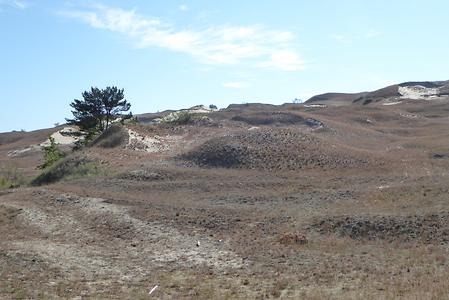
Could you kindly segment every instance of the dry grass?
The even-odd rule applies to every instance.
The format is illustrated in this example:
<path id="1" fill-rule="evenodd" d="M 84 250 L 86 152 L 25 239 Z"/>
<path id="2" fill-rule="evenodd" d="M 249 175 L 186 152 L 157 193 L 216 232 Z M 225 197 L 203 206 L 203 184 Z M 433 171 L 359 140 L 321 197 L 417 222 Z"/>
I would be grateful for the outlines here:
<path id="1" fill-rule="evenodd" d="M 21 171 L 15 166 L 6 166 L 1 168 L 0 169 L 0 190 L 3 189 L 15 188 L 25 184 L 27 183 L 27 181 L 25 177 Z"/>
<path id="2" fill-rule="evenodd" d="M 448 243 L 443 239 L 447 234 L 449 163 L 445 157 L 433 158 L 432 152 L 446 153 L 449 145 L 447 137 L 448 120 L 444 118 L 412 120 L 399 116 L 407 110 L 420 110 L 419 103 L 398 107 L 377 107 L 365 106 L 311 109 L 296 107 L 294 113 L 304 119 L 322 120 L 328 128 L 323 132 L 288 122 L 297 120 L 287 108 L 258 105 L 247 105 L 208 115 L 217 127 L 194 124 L 153 126 L 127 125 L 143 135 L 176 135 L 176 141 L 168 152 L 153 153 L 117 148 L 92 147 L 60 162 L 47 173 L 44 186 L 12 189 L 0 194 L 0 298 L 17 299 L 184 299 L 448 299 L 449 282 Z M 244 148 L 242 159 L 251 159 L 250 163 L 234 168 L 197 167 L 175 158 L 199 149 L 211 152 L 226 148 L 240 155 L 236 143 Z M 2 166 L 15 165 L 26 174 L 32 174 L 41 157 L 33 152 L 18 158 L 8 157 L 7 152 L 39 142 L 35 135 L 26 132 L 19 140 L 6 138 L 9 144 L 0 146 Z M 289 163 L 304 162 L 303 158 L 310 158 L 309 168 L 285 168 Z M 254 117 L 256 122 L 267 122 L 276 126 L 261 125 L 260 131 L 248 130 Z M 110 147 L 123 142 L 111 133 L 104 139 Z M 350 164 L 343 157 L 356 157 L 375 164 Z M 347 231 L 358 234 L 340 234 L 346 225 L 364 229 Z M 385 236 L 377 234 L 378 224 L 385 224 L 388 232 Z M 417 238 L 404 239 L 403 230 L 410 230 Z M 421 113 L 433 114 L 442 107 L 432 107 Z M 258 164 L 267 164 L 275 167 L 250 169 Z M 151 297 L 147 293 L 155 284 L 159 286 Z M 318 166 L 312 162 L 328 163 L 334 167 Z M 213 139 L 220 148 L 208 147 Z M 243 116 L 238 123 L 234 118 L 238 113 Z M 413 229 L 422 225 L 427 230 L 421 231 Z M 224 153 L 208 157 L 214 160 Z M 285 113 L 274 115 L 274 109 Z"/>

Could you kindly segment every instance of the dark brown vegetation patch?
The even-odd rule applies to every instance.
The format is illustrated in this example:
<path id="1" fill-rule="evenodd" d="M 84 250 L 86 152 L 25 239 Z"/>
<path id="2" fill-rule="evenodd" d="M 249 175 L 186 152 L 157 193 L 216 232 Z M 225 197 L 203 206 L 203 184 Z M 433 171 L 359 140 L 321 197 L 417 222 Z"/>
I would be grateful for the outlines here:
<path id="1" fill-rule="evenodd" d="M 251 114 L 243 115 L 238 115 L 233 117 L 232 120 L 246 123 L 250 125 L 254 125 L 256 126 L 261 125 L 284 124 L 290 125 L 297 124 L 305 124 L 306 120 L 302 117 L 298 115 L 290 113 L 276 112 L 260 112 Z"/>
<path id="2" fill-rule="evenodd" d="M 447 243 L 449 240 L 449 212 L 439 214 L 403 216 L 359 216 L 337 217 L 328 218 L 315 223 L 311 226 L 323 234 L 327 234 L 331 233 L 349 237 L 353 239 L 368 240 L 382 240 L 393 241 L 397 240 L 402 242 L 413 241 L 418 241 L 426 243 Z"/>
<path id="3" fill-rule="evenodd" d="M 433 155 L 432 153 L 432 158 L 435 159 L 444 159 L 449 158 L 449 154 L 443 153 L 434 153 Z"/>
<path id="4" fill-rule="evenodd" d="M 259 169 L 274 170 L 295 170 L 307 167 L 317 167 L 330 168 L 338 166 L 345 166 L 352 167 L 366 163 L 362 160 L 353 158 L 345 154 L 327 151 L 330 147 L 323 144 L 319 139 L 308 134 L 305 134 L 295 130 L 285 129 L 268 129 L 262 130 L 246 131 L 210 139 L 198 147 L 188 153 L 183 155 L 182 158 L 195 163 L 200 166 L 213 167 Z"/>
<path id="5" fill-rule="evenodd" d="M 102 148 L 114 148 L 122 146 L 124 146 L 128 141 L 129 136 L 125 129 L 124 130 L 123 126 L 117 125 L 113 125 L 105 131 L 97 138 L 93 141 L 92 146 L 94 146 Z"/>
<path id="6" fill-rule="evenodd" d="M 304 234 L 298 233 L 286 232 L 281 235 L 279 239 L 279 242 L 284 245 L 303 245 L 308 243 L 308 239 L 307 238 Z"/>

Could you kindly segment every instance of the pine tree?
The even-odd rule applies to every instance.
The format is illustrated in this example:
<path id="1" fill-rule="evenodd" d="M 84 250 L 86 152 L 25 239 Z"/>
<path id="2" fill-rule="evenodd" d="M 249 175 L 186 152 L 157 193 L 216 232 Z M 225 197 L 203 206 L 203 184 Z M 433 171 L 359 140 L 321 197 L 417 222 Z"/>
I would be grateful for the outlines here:
<path id="1" fill-rule="evenodd" d="M 116 87 L 107 87 L 104 89 L 100 89 L 96 87 L 92 87 L 90 91 L 86 91 L 82 93 L 83 100 L 76 99 L 69 105 L 73 108 L 72 113 L 74 117 L 73 119 L 66 119 L 69 125 L 78 125 L 82 131 L 91 132 L 101 132 L 109 128 L 110 125 L 113 120 L 119 117 L 123 117 L 123 112 L 129 111 L 131 104 L 124 99 L 124 89 L 119 89 Z M 124 116 L 128 119 L 131 115 L 131 113 Z"/>

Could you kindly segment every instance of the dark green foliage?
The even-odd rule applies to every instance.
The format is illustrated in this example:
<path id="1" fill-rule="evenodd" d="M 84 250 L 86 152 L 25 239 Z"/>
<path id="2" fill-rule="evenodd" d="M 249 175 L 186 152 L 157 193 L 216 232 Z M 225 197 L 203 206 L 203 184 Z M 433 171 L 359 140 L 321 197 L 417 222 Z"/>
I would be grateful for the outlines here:
<path id="1" fill-rule="evenodd" d="M 165 124 L 178 125 L 185 125 L 190 123 L 194 121 L 194 117 L 192 113 L 188 111 L 177 111 L 179 112 L 174 112 L 170 114 L 163 118 L 162 117 L 161 123 Z"/>
<path id="2" fill-rule="evenodd" d="M 57 161 L 65 156 L 65 155 L 59 148 L 56 144 L 54 139 L 51 135 L 49 138 L 50 144 L 49 146 L 44 146 L 42 147 L 44 163 L 38 167 L 42 169 L 43 169 L 52 165 Z"/>
<path id="3" fill-rule="evenodd" d="M 76 141 L 74 146 L 73 149 L 75 151 L 82 149 L 83 147 L 88 145 L 92 143 L 98 135 L 99 134 L 97 131 L 93 130 L 90 130 L 85 133 L 84 138 L 80 139 Z"/>
<path id="4" fill-rule="evenodd" d="M 82 131 L 91 132 L 101 132 L 109 128 L 112 121 L 118 117 L 121 117 L 123 112 L 129 111 L 131 104 L 124 99 L 124 90 L 116 87 L 107 87 L 103 89 L 92 87 L 90 91 L 86 91 L 82 93 L 83 100 L 76 99 L 69 105 L 73 108 L 72 113 L 75 117 L 72 119 L 66 119 L 69 125 L 78 125 Z"/>
<path id="5" fill-rule="evenodd" d="M 180 112 L 177 119 L 174 123 L 178 125 L 182 125 L 190 123 L 192 120 L 193 122 L 193 115 L 189 112 L 185 111 L 181 111 L 183 112 Z"/>

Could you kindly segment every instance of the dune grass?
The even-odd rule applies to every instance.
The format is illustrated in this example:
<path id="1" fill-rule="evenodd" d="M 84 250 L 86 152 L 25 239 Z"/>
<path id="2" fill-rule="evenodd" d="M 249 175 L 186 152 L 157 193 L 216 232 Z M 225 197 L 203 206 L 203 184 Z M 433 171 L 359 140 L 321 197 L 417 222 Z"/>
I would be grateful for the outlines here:
<path id="1" fill-rule="evenodd" d="M 81 156 L 72 156 L 61 160 L 44 170 L 42 173 L 32 180 L 30 184 L 34 186 L 37 186 L 54 183 L 63 180 L 67 180 L 91 176 L 96 176 L 100 175 L 105 174 L 104 170 L 100 167 L 98 161 Z"/>

